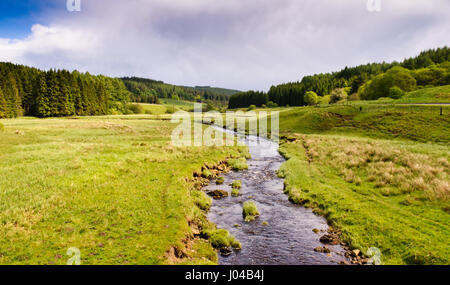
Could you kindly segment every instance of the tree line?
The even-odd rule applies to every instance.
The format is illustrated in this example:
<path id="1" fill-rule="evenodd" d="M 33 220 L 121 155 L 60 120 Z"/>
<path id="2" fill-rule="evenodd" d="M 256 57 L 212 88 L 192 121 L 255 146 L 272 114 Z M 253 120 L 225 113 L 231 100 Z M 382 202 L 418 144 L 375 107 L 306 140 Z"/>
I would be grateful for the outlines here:
<path id="1" fill-rule="evenodd" d="M 70 72 L 66 70 L 55 70 L 43 71 L 38 69 L 10 63 L 0 63 L 0 118 L 13 118 L 21 115 L 43 117 L 54 117 L 78 115 L 101 115 L 123 111 L 126 107 L 130 94 L 121 80 L 104 76 L 94 76 L 87 73 L 81 73 L 77 71 Z"/>
<path id="2" fill-rule="evenodd" d="M 166 98 L 171 99 L 202 102 L 213 101 L 211 102 L 227 103 L 229 98 L 229 92 L 234 92 L 231 90 L 207 87 L 189 87 L 172 85 L 160 81 L 149 79 L 134 77 L 124 77 L 122 79 L 127 89 L 132 93 L 130 98 L 132 102 L 143 103 L 158 103 L 160 99 Z"/>
<path id="3" fill-rule="evenodd" d="M 317 103 L 332 103 L 349 98 L 369 100 L 373 100 L 383 97 L 399 98 L 405 92 L 424 87 L 446 85 L 450 84 L 450 48 L 446 47 L 422 51 L 418 56 L 406 59 L 402 62 L 382 63 L 373 63 L 351 67 L 346 67 L 340 71 L 303 77 L 301 81 L 281 84 L 277 86 L 272 86 L 267 94 L 253 91 L 237 93 L 229 99 L 229 108 L 242 108 L 254 105 L 260 107 L 264 105 L 295 106 L 302 106 Z M 311 93 L 306 96 L 308 92 L 312 92 L 317 96 L 317 100 L 311 100 L 315 96 Z"/>

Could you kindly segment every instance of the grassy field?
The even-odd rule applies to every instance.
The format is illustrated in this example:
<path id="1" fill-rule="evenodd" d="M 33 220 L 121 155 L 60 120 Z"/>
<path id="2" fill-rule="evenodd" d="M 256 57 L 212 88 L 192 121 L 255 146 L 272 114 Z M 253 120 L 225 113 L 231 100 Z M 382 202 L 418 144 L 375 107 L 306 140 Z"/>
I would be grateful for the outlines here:
<path id="1" fill-rule="evenodd" d="M 178 148 L 170 145 L 170 135 L 174 125 L 166 121 L 149 120 L 151 116 L 119 116 L 58 119 L 45 119 L 23 118 L 0 121 L 4 128 L 0 135 L 0 264 L 66 264 L 68 257 L 65 252 L 72 246 L 81 249 L 81 264 L 161 264 L 176 262 L 208 264 L 217 262 L 215 252 L 207 241 L 193 238 L 191 226 L 205 220 L 204 213 L 196 205 L 209 198 L 194 190 L 190 182 L 185 181 L 206 162 L 211 163 L 220 161 L 231 155 L 238 156 L 246 151 L 241 148 L 198 147 Z M 174 260 L 170 253 L 171 247 L 183 252 L 184 260 Z"/>
<path id="2" fill-rule="evenodd" d="M 372 102 L 355 102 L 336 106 L 293 108 L 280 113 L 280 131 L 288 140 L 283 141 L 280 150 L 288 160 L 281 168 L 279 174 L 285 178 L 286 192 L 293 202 L 313 208 L 343 233 L 342 238 L 353 247 L 365 253 L 371 246 L 381 249 L 383 264 L 450 264 L 450 115 L 450 107 L 442 106 L 444 115 L 440 115 L 440 106 L 397 105 Z M 417 98 L 434 97 L 448 86 L 426 94 L 421 90 L 412 96 L 416 99 L 402 102 L 419 103 Z"/>
<path id="3" fill-rule="evenodd" d="M 396 100 L 395 103 L 450 103 L 450 85 L 445 86 L 430 88 L 421 89 L 416 91 L 410 92 L 400 99 Z"/>
<path id="4" fill-rule="evenodd" d="M 371 247 L 378 247 L 382 253 L 382 263 L 387 264 L 450 264 L 450 258 L 450 206 L 449 202 L 450 194 L 449 176 L 450 172 L 450 147 L 441 145 L 370 139 L 357 137 L 328 135 L 296 135 L 294 142 L 287 142 L 282 145 L 281 151 L 288 159 L 279 172 L 285 179 L 286 191 L 293 202 L 314 208 L 316 212 L 326 217 L 330 223 L 343 232 L 343 239 L 353 247 L 365 252 Z"/>
<path id="5" fill-rule="evenodd" d="M 165 105 L 167 108 L 170 107 L 174 108 L 173 107 L 187 111 L 193 110 L 194 106 L 194 102 L 180 100 L 170 99 L 159 99 L 162 105 Z"/>
<path id="6" fill-rule="evenodd" d="M 440 115 L 440 106 L 425 106 L 381 105 L 362 103 L 354 103 L 350 105 L 319 107 L 314 107 L 292 108 L 291 110 L 280 113 L 280 131 L 284 134 L 294 133 L 317 134 L 341 134 L 365 136 L 377 138 L 398 139 L 407 139 L 422 142 L 431 142 L 448 143 L 450 140 L 450 106 L 443 106 L 443 115 Z"/>

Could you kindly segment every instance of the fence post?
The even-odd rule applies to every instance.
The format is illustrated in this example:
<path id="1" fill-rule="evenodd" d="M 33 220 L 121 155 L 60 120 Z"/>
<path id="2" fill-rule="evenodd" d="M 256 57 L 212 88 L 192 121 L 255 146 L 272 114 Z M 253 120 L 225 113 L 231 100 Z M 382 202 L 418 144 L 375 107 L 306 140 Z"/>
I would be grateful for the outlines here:
<path id="1" fill-rule="evenodd" d="M 440 110 L 440 114 L 442 117 L 443 113 L 443 109 L 441 105 Z"/>

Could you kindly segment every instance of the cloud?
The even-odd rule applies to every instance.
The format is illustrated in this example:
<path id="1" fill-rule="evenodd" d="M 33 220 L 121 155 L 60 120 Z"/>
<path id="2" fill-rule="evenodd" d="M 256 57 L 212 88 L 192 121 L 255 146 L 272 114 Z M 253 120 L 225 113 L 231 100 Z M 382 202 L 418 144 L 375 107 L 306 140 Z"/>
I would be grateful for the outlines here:
<path id="1" fill-rule="evenodd" d="M 17 62 L 43 68 L 58 68 L 75 69 L 114 76 L 133 75 L 152 78 L 183 85 L 211 85 L 233 88 L 267 90 L 272 84 L 300 80 L 302 76 L 315 73 L 333 71 L 344 67 L 373 61 L 398 60 L 414 55 L 424 49 L 442 46 L 449 43 L 450 19 L 450 3 L 446 0 L 399 0 L 393 1 L 381 0 L 383 10 L 374 14 L 366 10 L 366 0 L 306 0 L 302 1 L 290 0 L 267 1 L 257 0 L 131 0 L 127 1 L 111 0 L 82 1 L 82 13 L 69 13 L 62 9 L 46 11 L 47 25 L 34 25 L 29 36 L 24 39 L 0 39 L 0 60 Z"/>

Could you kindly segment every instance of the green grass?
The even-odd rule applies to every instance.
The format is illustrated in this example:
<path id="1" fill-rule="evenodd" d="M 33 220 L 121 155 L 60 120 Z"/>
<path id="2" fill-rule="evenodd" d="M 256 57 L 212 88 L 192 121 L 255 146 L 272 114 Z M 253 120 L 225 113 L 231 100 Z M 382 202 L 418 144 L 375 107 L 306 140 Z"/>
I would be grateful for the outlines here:
<path id="1" fill-rule="evenodd" d="M 410 104 L 419 103 L 450 103 L 450 84 L 445 86 L 437 87 L 420 89 L 416 91 L 411 92 L 402 97 L 401 99 L 395 100 L 395 103 L 412 103 Z"/>
<path id="2" fill-rule="evenodd" d="M 448 146 L 402 141 L 379 140 L 345 136 L 321 135 L 300 135 L 295 142 L 287 142 L 282 145 L 281 152 L 289 159 L 279 170 L 280 176 L 285 177 L 286 192 L 292 202 L 314 208 L 317 213 L 326 217 L 329 222 L 343 232 L 343 239 L 353 247 L 365 252 L 371 247 L 378 247 L 382 253 L 382 263 L 387 264 L 450 264 L 450 213 L 449 200 L 450 150 Z"/>
<path id="3" fill-rule="evenodd" d="M 167 107 L 163 105 L 138 103 L 143 107 L 143 109 L 145 114 L 156 115 L 161 115 L 166 113 L 167 109 Z"/>
<path id="4" fill-rule="evenodd" d="M 170 134 L 175 125 L 167 121 L 149 120 L 153 116 L 113 116 L 66 119 L 45 119 L 23 118 L 0 121 L 6 127 L 0 136 L 0 264 L 65 264 L 69 258 L 66 254 L 67 248 L 74 247 L 81 249 L 81 264 L 162 264 L 172 262 L 167 255 L 170 248 L 176 248 L 186 253 L 183 263 L 217 263 L 210 245 L 204 241 L 193 239 L 190 243 L 181 242 L 192 238 L 191 225 L 205 223 L 205 214 L 200 208 L 207 209 L 210 205 L 210 198 L 198 193 L 186 179 L 206 163 L 215 163 L 231 156 L 238 157 L 243 150 L 237 148 L 205 147 L 178 148 L 170 145 Z"/>
<path id="5" fill-rule="evenodd" d="M 291 108 L 280 112 L 280 132 L 288 139 L 282 141 L 280 152 L 289 160 L 280 168 L 279 175 L 285 178 L 285 191 L 292 202 L 313 208 L 315 212 L 326 217 L 330 224 L 342 231 L 342 238 L 353 247 L 366 253 L 369 247 L 378 247 L 382 253 L 381 259 L 384 264 L 450 264 L 450 171 L 450 106 L 414 105 L 421 103 L 448 103 L 449 86 L 416 90 L 399 100 L 359 101 L 327 106 Z M 444 112 L 440 116 L 440 107 Z"/>
<path id="6" fill-rule="evenodd" d="M 280 113 L 280 132 L 285 135 L 292 133 L 319 134 L 340 134 L 366 136 L 378 138 L 397 139 L 405 139 L 423 142 L 433 142 L 446 143 L 450 141 L 450 106 L 444 106 L 443 111 L 444 115 L 440 116 L 440 107 L 436 106 L 422 106 L 380 105 L 365 103 L 355 103 L 350 105 L 339 105 L 324 107 L 303 107 L 295 108 Z"/>
<path id="7" fill-rule="evenodd" d="M 245 221 L 248 222 L 255 220 L 260 214 L 256 205 L 253 201 L 246 201 L 243 205 L 243 216 Z"/>
<path id="8" fill-rule="evenodd" d="M 182 109 L 186 111 L 190 111 L 193 110 L 195 102 L 181 100 L 169 99 L 159 99 L 162 105 L 165 105 L 168 109 L 169 107 L 171 108 L 175 107 L 175 109 Z"/>

